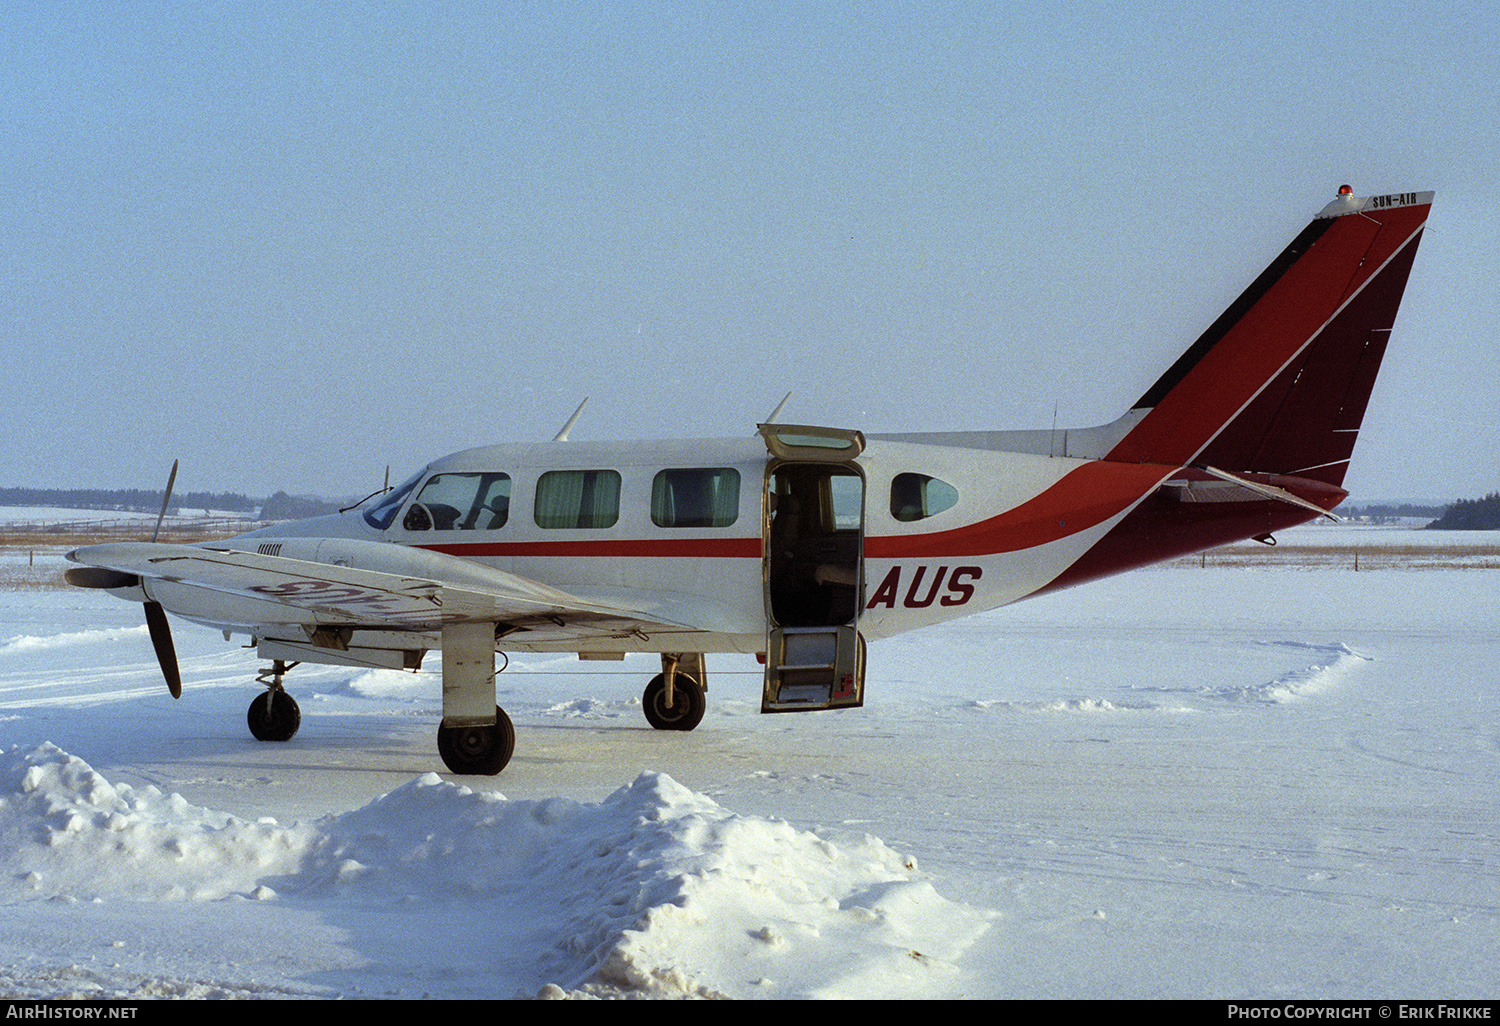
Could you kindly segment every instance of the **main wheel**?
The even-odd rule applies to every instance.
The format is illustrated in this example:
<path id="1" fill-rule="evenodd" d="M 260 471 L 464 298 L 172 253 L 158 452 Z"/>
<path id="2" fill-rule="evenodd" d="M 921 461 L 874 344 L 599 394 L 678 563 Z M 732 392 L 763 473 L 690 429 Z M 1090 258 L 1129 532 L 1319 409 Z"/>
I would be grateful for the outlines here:
<path id="1" fill-rule="evenodd" d="M 667 705 L 665 675 L 659 674 L 652 679 L 645 689 L 642 699 L 643 711 L 648 722 L 654 729 L 665 730 L 691 731 L 701 722 L 706 710 L 706 698 L 704 690 L 693 678 L 682 673 L 676 673 L 673 686 L 674 700 L 671 705 Z"/>
<path id="2" fill-rule="evenodd" d="M 247 712 L 247 724 L 252 735 L 259 741 L 288 741 L 295 735 L 300 726 L 300 710 L 295 700 L 283 690 L 269 689 L 252 701 Z"/>
<path id="3" fill-rule="evenodd" d="M 512 723 L 505 711 L 496 706 L 496 724 L 481 726 L 439 727 L 438 747 L 441 757 L 452 773 L 463 775 L 496 775 L 507 765 L 514 751 L 515 735 Z"/>

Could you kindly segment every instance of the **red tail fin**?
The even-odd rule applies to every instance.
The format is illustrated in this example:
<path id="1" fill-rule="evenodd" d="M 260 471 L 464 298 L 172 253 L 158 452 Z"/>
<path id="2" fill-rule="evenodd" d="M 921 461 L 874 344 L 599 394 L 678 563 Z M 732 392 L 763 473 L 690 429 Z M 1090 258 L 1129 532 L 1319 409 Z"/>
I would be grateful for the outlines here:
<path id="1" fill-rule="evenodd" d="M 1346 194 L 1328 205 L 1282 254 L 1134 406 L 1150 411 L 1106 456 L 1113 461 L 1212 466 L 1251 473 L 1284 475 L 1341 484 L 1432 201 L 1430 191 L 1358 199 Z"/>
<path id="2" fill-rule="evenodd" d="M 1138 418 L 1105 459 L 1186 467 L 1140 503 L 1121 522 L 1044 590 L 1055 589 L 1244 538 L 1264 537 L 1335 507 L 1346 495 L 1341 485 L 1432 200 L 1431 192 L 1359 199 L 1345 194 L 1330 204 L 1142 398 L 1132 411 Z"/>

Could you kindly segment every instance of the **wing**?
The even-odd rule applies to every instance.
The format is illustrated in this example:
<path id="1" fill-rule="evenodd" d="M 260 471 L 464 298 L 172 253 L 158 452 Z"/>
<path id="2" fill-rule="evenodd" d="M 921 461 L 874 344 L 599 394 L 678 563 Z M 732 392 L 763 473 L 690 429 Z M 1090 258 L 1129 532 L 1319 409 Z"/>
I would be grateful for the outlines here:
<path id="1" fill-rule="evenodd" d="M 528 632 L 553 642 L 685 632 L 742 633 L 757 629 L 726 610 L 691 596 L 612 589 L 607 601 L 584 598 L 514 574 L 448 554 L 390 544 L 346 539 L 291 538 L 260 545 L 255 552 L 223 547 L 141 543 L 117 543 L 84 547 L 67 554 L 70 561 L 135 577 L 109 578 L 111 587 L 136 586 L 170 610 L 189 619 L 227 629 L 238 627 L 258 634 L 286 635 L 286 628 L 438 633 L 446 623 L 493 622 L 512 632 Z"/>

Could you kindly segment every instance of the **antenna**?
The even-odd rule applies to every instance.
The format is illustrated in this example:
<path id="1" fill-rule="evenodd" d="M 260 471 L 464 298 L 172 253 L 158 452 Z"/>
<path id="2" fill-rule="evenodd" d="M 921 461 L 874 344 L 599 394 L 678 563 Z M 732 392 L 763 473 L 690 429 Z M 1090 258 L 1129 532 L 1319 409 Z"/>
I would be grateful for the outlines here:
<path id="1" fill-rule="evenodd" d="M 381 489 L 371 493 L 355 503 L 342 508 L 337 512 L 343 513 L 356 508 L 375 496 L 390 492 L 390 467 L 388 463 L 385 469 L 384 485 Z"/>
<path id="2" fill-rule="evenodd" d="M 569 419 L 558 433 L 554 436 L 553 441 L 559 442 L 568 440 L 568 436 L 571 430 L 575 425 L 589 399 L 586 396 Z"/>
<path id="3" fill-rule="evenodd" d="M 768 417 L 762 422 L 766 424 L 770 424 L 775 422 L 792 396 L 792 391 L 788 391 L 785 396 Z"/>

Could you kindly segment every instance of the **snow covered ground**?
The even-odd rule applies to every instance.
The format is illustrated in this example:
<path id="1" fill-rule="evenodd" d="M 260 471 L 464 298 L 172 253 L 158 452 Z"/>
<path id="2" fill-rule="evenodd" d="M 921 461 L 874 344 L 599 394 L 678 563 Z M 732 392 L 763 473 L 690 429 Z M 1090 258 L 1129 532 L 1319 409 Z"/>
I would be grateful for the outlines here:
<path id="1" fill-rule="evenodd" d="M 37 530 L 78 525 L 118 527 L 122 529 L 152 531 L 156 526 L 157 514 L 130 510 L 93 510 L 40 506 L 22 507 L 0 506 L 0 528 L 7 529 L 25 528 Z M 254 524 L 251 518 L 241 512 L 185 509 L 178 506 L 163 518 L 163 529 L 187 528 L 209 521 L 241 521 Z"/>
<path id="2" fill-rule="evenodd" d="M 710 657 L 710 711 L 697 732 L 651 732 L 637 706 L 653 658 L 606 664 L 514 656 L 499 685 L 518 732 L 515 760 L 499 778 L 455 778 L 438 771 L 438 676 L 299 667 L 286 680 L 304 710 L 302 732 L 289 744 L 257 744 L 243 723 L 258 660 L 211 631 L 175 624 L 186 694 L 174 703 L 160 680 L 138 609 L 98 594 L 28 585 L 47 566 L 1 568 L 0 693 L 0 995 L 13 996 L 488 997 L 492 996 L 1494 998 L 1500 973 L 1500 572 L 1433 559 L 1364 573 L 1288 554 L 1340 527 L 1285 534 L 1276 565 L 1149 569 L 872 646 L 864 710 L 770 717 L 758 716 L 759 669 L 750 658 Z"/>

